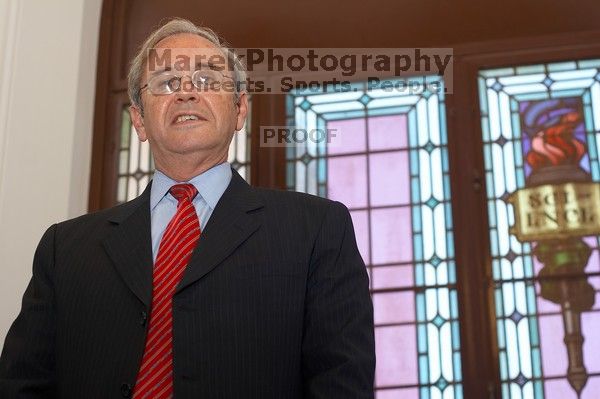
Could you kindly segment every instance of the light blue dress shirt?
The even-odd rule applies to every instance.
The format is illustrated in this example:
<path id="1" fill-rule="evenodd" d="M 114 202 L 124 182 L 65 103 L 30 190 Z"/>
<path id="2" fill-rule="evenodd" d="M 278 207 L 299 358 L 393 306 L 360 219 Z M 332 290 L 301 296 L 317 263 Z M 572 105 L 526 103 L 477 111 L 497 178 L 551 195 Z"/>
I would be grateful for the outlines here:
<path id="1" fill-rule="evenodd" d="M 219 200 L 231 181 L 232 173 L 231 168 L 229 163 L 225 162 L 215 166 L 185 183 L 190 183 L 194 185 L 198 192 L 193 201 L 200 223 L 201 230 L 203 230 L 209 219 Z M 157 170 L 154 174 L 152 182 L 150 197 L 151 223 L 151 230 L 153 259 L 155 262 L 161 239 L 168 224 L 176 213 L 178 201 L 167 191 L 174 185 L 181 183 L 174 180 Z"/>

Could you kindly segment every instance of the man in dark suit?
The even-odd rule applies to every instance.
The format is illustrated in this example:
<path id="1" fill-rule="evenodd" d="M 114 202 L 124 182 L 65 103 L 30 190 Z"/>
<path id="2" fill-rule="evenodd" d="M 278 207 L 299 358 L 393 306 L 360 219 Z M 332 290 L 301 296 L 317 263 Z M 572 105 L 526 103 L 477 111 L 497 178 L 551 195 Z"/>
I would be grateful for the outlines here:
<path id="1" fill-rule="evenodd" d="M 210 30 L 199 28 L 185 20 L 172 20 L 151 35 L 132 64 L 129 79 L 132 120 L 141 141 L 149 140 L 157 170 L 152 182 L 140 197 L 123 205 L 50 226 L 42 238 L 34 257 L 33 276 L 23 298 L 22 310 L 9 331 L 0 360 L 0 398 L 133 398 L 318 399 L 372 398 L 375 363 L 372 308 L 366 271 L 357 247 L 349 211 L 340 203 L 304 194 L 250 187 L 226 162 L 228 147 L 235 131 L 243 127 L 247 111 L 247 94 L 236 84 L 246 80 L 241 65 Z M 154 71 L 148 63 L 149 49 L 171 49 L 180 56 L 224 54 L 232 74 L 208 64 L 193 64 L 190 71 L 175 71 L 173 63 Z M 236 83 L 234 92 L 226 89 L 225 81 Z"/>

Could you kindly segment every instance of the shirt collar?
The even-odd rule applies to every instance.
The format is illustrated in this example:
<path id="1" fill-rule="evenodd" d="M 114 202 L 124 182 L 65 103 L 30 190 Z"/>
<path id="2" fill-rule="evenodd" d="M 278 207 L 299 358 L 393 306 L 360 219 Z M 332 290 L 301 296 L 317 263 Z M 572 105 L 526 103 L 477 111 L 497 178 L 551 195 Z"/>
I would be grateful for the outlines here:
<path id="1" fill-rule="evenodd" d="M 168 192 L 173 185 L 181 183 L 189 183 L 194 185 L 200 195 L 213 210 L 217 203 L 229 184 L 232 176 L 231 168 L 229 162 L 224 162 L 215 166 L 185 182 L 178 182 L 170 178 L 160 171 L 156 170 L 153 177 L 150 196 L 150 209 L 153 210 L 156 206 Z"/>

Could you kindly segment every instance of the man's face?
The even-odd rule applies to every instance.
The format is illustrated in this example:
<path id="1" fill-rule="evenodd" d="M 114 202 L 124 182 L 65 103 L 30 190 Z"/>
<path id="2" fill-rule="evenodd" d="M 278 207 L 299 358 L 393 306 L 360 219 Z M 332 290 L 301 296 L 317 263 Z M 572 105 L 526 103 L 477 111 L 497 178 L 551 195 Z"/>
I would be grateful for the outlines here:
<path id="1" fill-rule="evenodd" d="M 183 77 L 180 90 L 168 95 L 155 95 L 148 88 L 142 91 L 143 116 L 140 109 L 132 106 L 130 110 L 134 126 L 141 141 L 149 141 L 157 166 L 172 161 L 181 155 L 198 155 L 199 159 L 226 160 L 229 145 L 235 131 L 243 127 L 247 111 L 247 100 L 245 92 L 241 94 L 237 105 L 234 100 L 235 94 L 232 90 L 208 91 L 199 91 L 191 84 L 190 77 L 195 69 L 201 68 L 194 62 L 200 58 L 206 62 L 213 54 L 223 57 L 223 53 L 206 39 L 192 34 L 178 34 L 164 39 L 157 44 L 156 49 L 171 49 L 171 70 L 181 75 L 188 75 Z M 164 64 L 159 67 L 147 62 L 141 83 L 142 88 L 158 69 L 164 69 Z M 182 71 L 176 60 L 188 57 L 191 71 Z M 184 120 L 181 115 L 194 115 L 198 120 Z M 233 76 L 232 68 L 226 68 L 222 74 Z M 231 79 L 223 78 L 229 83 L 231 88 Z"/>

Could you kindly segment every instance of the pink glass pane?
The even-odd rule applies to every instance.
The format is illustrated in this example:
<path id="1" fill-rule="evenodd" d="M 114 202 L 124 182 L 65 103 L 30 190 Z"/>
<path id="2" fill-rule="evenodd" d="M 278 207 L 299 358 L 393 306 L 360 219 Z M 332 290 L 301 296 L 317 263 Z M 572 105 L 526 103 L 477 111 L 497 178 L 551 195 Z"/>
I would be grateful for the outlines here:
<path id="1" fill-rule="evenodd" d="M 397 208 L 379 209 L 371 210 L 372 247 L 372 260 L 373 264 L 410 262 L 413 256 L 412 249 L 412 229 L 410 211 L 410 207 L 395 207 Z"/>
<path id="2" fill-rule="evenodd" d="M 570 385 L 567 379 L 559 379 L 555 380 L 546 380 L 544 384 L 545 390 L 545 395 L 544 399 L 578 399 L 576 393 Z"/>
<path id="3" fill-rule="evenodd" d="M 376 392 L 376 399 L 419 399 L 419 390 L 416 388 L 408 388 L 404 389 L 400 389 L 380 390 Z"/>
<path id="4" fill-rule="evenodd" d="M 414 293 L 412 290 L 407 291 L 373 294 L 374 318 L 375 324 L 410 322 L 415 322 L 415 316 Z"/>
<path id="5" fill-rule="evenodd" d="M 382 150 L 402 148 L 407 148 L 407 120 L 406 115 L 396 115 L 373 117 L 369 118 L 368 123 L 369 150 Z"/>
<path id="6" fill-rule="evenodd" d="M 539 261 L 536 256 L 532 255 L 531 257 L 533 262 L 534 270 L 534 275 L 537 276 L 538 276 L 540 271 L 543 267 L 544 265 L 540 262 Z"/>
<path id="7" fill-rule="evenodd" d="M 585 236 L 587 237 L 582 237 L 586 244 L 592 248 L 596 248 L 598 245 L 598 240 L 596 236 Z"/>
<path id="8" fill-rule="evenodd" d="M 371 206 L 394 205 L 410 204 L 409 176 L 408 151 L 395 151 L 387 153 L 371 154 L 369 160 L 370 192 Z"/>
<path id="9" fill-rule="evenodd" d="M 328 129 L 336 134 L 335 144 L 328 146 L 327 151 L 329 155 L 353 153 L 366 151 L 366 143 L 365 120 L 361 118 L 342 120 L 334 121 L 330 121 L 327 125 Z"/>
<path id="10" fill-rule="evenodd" d="M 596 250 L 593 250 L 586 266 L 585 271 L 586 273 L 599 272 L 600 270 L 600 260 L 599 253 L 598 249 L 594 249 Z"/>
<path id="11" fill-rule="evenodd" d="M 544 385 L 545 393 L 544 399 L 578 399 L 576 394 L 566 378 L 565 379 L 549 380 L 545 381 Z M 598 399 L 600 396 L 600 377 L 590 377 L 587 382 L 581 394 L 581 399 Z"/>
<path id="12" fill-rule="evenodd" d="M 358 247 L 362 257 L 365 263 L 369 264 L 370 251 L 369 250 L 369 236 L 368 215 L 368 211 L 351 211 L 351 215 Z"/>
<path id="13" fill-rule="evenodd" d="M 395 266 L 375 267 L 373 270 L 373 283 L 372 287 L 375 289 L 406 287 L 411 287 L 414 285 L 413 276 L 413 265 L 402 265 L 400 266 Z"/>
<path id="14" fill-rule="evenodd" d="M 543 372 L 545 377 L 554 376 L 561 376 L 566 374 L 568 363 L 566 349 L 563 341 L 564 337 L 564 331 L 563 327 L 562 316 L 558 315 L 550 316 L 539 316 L 539 324 L 541 347 L 542 362 Z"/>
<path id="15" fill-rule="evenodd" d="M 582 393 L 581 399 L 598 399 L 600 396 L 600 377 L 593 377 L 588 379 L 587 383 Z"/>
<path id="16" fill-rule="evenodd" d="M 585 312 L 581 314 L 581 321 L 584 340 L 584 360 L 588 373 L 595 373 L 600 372 L 600 312 Z M 598 396 L 600 399 L 600 391 L 598 391 Z"/>
<path id="17" fill-rule="evenodd" d="M 376 386 L 384 386 L 408 384 L 417 384 L 418 380 L 416 337 L 414 324 L 406 326 L 380 327 L 375 329 L 376 354 L 377 361 L 376 364 Z"/>
<path id="18" fill-rule="evenodd" d="M 600 277 L 588 277 L 588 281 L 594 288 L 596 292 L 595 298 L 595 302 L 593 306 L 593 309 L 600 310 Z M 598 324 L 597 329 L 599 325 L 600 327 L 600 324 Z"/>
<path id="19" fill-rule="evenodd" d="M 327 172 L 328 174 L 327 180 L 328 184 L 327 188 L 328 192 L 328 198 L 342 202 L 349 208 L 365 207 L 367 203 L 366 157 L 367 156 L 345 156 L 341 157 L 328 158 Z"/>
<path id="20" fill-rule="evenodd" d="M 537 305 L 537 313 L 541 314 L 561 312 L 561 308 L 560 306 L 550 301 L 545 299 L 540 296 L 541 288 L 539 282 L 536 282 Z"/>
<path id="21" fill-rule="evenodd" d="M 540 314 L 556 313 L 561 311 L 561 309 L 560 305 L 558 305 L 539 296 L 538 297 L 538 304 L 537 313 Z"/>

